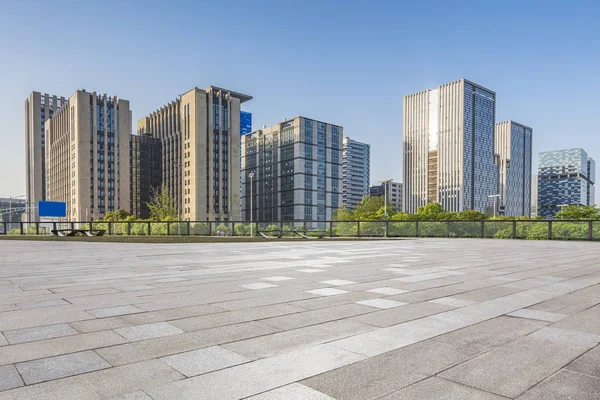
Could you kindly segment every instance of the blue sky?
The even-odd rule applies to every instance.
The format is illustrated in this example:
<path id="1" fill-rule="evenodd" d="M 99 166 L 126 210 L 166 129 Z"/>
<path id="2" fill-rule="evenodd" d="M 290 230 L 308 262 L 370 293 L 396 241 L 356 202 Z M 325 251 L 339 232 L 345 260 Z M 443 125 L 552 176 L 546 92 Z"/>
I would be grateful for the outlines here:
<path id="1" fill-rule="evenodd" d="M 254 115 L 254 129 L 300 115 L 342 125 L 347 136 L 371 143 L 371 181 L 386 178 L 401 179 L 402 96 L 465 77 L 497 92 L 497 121 L 512 119 L 534 128 L 534 152 L 581 146 L 600 161 L 600 74 L 600 4 L 596 1 L 386 1 L 372 2 L 319 0 L 231 1 L 58 1 L 21 1 L 4 2 L 0 16 L 0 197 L 25 193 L 24 138 L 24 101 L 31 90 L 68 96 L 81 87 L 130 99 L 134 122 L 193 87 L 216 85 L 252 95 L 254 99 L 243 106 Z"/>

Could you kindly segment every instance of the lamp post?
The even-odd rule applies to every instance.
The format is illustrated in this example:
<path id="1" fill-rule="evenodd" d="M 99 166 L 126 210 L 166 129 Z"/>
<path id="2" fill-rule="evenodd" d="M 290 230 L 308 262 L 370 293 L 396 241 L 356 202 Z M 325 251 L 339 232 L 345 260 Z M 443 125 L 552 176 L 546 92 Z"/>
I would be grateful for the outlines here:
<path id="1" fill-rule="evenodd" d="M 381 182 L 384 186 L 384 217 L 386 221 L 387 221 L 388 216 L 387 211 L 387 189 L 388 183 L 392 182 L 394 180 L 391 178 L 382 180 L 378 181 Z M 384 229 L 384 237 L 387 237 L 387 222 L 386 223 Z"/>
<path id="2" fill-rule="evenodd" d="M 571 205 L 569 204 L 560 204 L 556 206 L 560 207 L 560 211 L 561 213 L 564 209 L 564 207 L 567 207 Z"/>
<path id="3" fill-rule="evenodd" d="M 251 221 L 250 228 L 250 235 L 252 238 L 253 234 L 253 178 L 255 174 L 254 172 L 250 172 L 249 174 L 250 182 L 250 223 Z"/>
<path id="4" fill-rule="evenodd" d="M 494 211 L 493 215 L 495 219 L 496 216 L 497 207 L 496 202 L 497 200 L 500 196 L 500 194 L 495 194 L 493 195 L 489 195 L 488 198 L 494 198 Z"/>

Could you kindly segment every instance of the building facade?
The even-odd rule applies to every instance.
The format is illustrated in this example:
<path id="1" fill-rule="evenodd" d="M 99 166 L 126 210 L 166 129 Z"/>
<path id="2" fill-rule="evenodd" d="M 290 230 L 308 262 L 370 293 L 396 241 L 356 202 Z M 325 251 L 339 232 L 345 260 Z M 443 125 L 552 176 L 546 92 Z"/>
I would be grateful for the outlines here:
<path id="1" fill-rule="evenodd" d="M 532 175 L 531 178 L 531 212 L 530 217 L 534 218 L 538 216 L 538 176 L 536 175 Z"/>
<path id="2" fill-rule="evenodd" d="M 532 129 L 528 127 L 513 121 L 508 121 L 496 124 L 495 143 L 496 162 L 499 167 L 498 193 L 500 197 L 497 203 L 505 216 L 531 216 L 531 174 L 532 152 Z"/>
<path id="3" fill-rule="evenodd" d="M 129 138 L 131 131 L 131 115 L 129 101 L 105 94 L 91 93 L 81 90 L 70 97 L 66 103 L 45 123 L 46 135 L 46 196 L 49 201 L 65 202 L 67 206 L 67 218 L 74 222 L 101 218 L 108 212 L 122 209 L 130 212 L 130 169 Z"/>
<path id="4" fill-rule="evenodd" d="M 561 208 L 567 205 L 578 205 L 587 206 L 595 204 L 595 161 L 581 148 L 561 150 L 539 153 L 538 166 L 538 214 L 546 219 L 552 219 Z"/>
<path id="5" fill-rule="evenodd" d="M 243 135 L 247 134 L 252 132 L 252 115 L 250 112 L 242 111 L 240 113 L 240 134 Z"/>
<path id="6" fill-rule="evenodd" d="M 196 221 L 233 221 L 240 220 L 240 194 L 239 190 L 240 174 L 240 104 L 253 98 L 251 96 L 212 86 L 205 89 L 193 88 L 172 102 L 139 121 L 137 125 L 137 131 L 139 135 L 147 134 L 161 140 L 161 168 L 162 188 L 167 189 L 174 199 L 181 219 Z"/>
<path id="7" fill-rule="evenodd" d="M 343 137 L 343 152 L 342 197 L 342 204 L 351 209 L 355 208 L 360 202 L 363 196 L 369 193 L 370 177 L 370 145 L 350 139 L 349 137 Z"/>
<path id="8" fill-rule="evenodd" d="M 389 203 L 396 211 L 403 211 L 403 185 L 399 182 L 390 181 L 388 182 L 384 182 L 379 185 L 370 186 L 369 191 L 369 196 L 384 196 L 387 191 L 387 195 Z"/>
<path id="9" fill-rule="evenodd" d="M 343 127 L 302 117 L 296 117 L 273 126 L 242 136 L 242 215 L 245 221 L 323 221 L 331 219 L 334 211 L 341 206 L 342 196 L 341 172 Z"/>
<path id="10" fill-rule="evenodd" d="M 14 229 L 19 228 L 18 223 L 23 222 L 26 217 L 26 211 L 28 211 L 27 205 L 25 199 L 5 198 L 0 198 L 0 222 L 4 222 L 7 223 L 7 231 Z M 4 233 L 3 230 L 3 224 L 0 224 L 0 232 Z"/>
<path id="11" fill-rule="evenodd" d="M 162 183 L 162 148 L 160 139 L 147 135 L 130 135 L 130 175 L 131 187 L 130 202 L 131 214 L 137 218 L 146 219 L 150 217 L 150 213 L 147 203 L 151 202 L 154 195 L 160 191 Z"/>
<path id="12" fill-rule="evenodd" d="M 25 124 L 26 166 L 26 197 L 28 206 L 28 215 L 24 218 L 33 221 L 38 221 L 36 209 L 38 202 L 42 200 L 46 200 L 46 179 L 45 150 L 46 141 L 45 132 L 45 122 L 52 117 L 65 103 L 65 98 L 59 96 L 32 92 L 25 101 Z"/>
<path id="13" fill-rule="evenodd" d="M 465 210 L 475 210 L 488 213 L 493 211 L 493 199 L 488 197 L 497 193 L 498 179 L 498 167 L 494 162 L 495 92 L 463 79 L 435 88 L 404 97 L 403 108 L 403 201 L 405 212 L 415 213 L 417 208 L 431 202 L 439 202 L 447 211 L 458 212 Z"/>

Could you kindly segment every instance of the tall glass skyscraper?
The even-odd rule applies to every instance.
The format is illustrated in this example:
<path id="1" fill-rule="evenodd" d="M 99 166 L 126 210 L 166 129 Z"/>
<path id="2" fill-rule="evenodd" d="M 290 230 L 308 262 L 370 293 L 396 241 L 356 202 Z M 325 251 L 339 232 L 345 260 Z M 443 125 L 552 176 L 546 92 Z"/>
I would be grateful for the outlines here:
<path id="1" fill-rule="evenodd" d="M 343 156 L 342 203 L 351 209 L 355 208 L 360 202 L 363 196 L 369 193 L 370 173 L 370 145 L 350 139 L 349 137 L 343 137 Z"/>
<path id="2" fill-rule="evenodd" d="M 551 220 L 558 211 L 565 205 L 581 205 L 586 206 L 595 204 L 595 162 L 581 147 L 563 150 L 545 152 L 539 153 L 538 166 L 538 215 Z"/>
<path id="3" fill-rule="evenodd" d="M 341 205 L 341 172 L 343 127 L 299 116 L 270 127 L 242 136 L 242 217 L 249 222 L 251 213 L 253 221 L 321 221 L 330 220 L 333 212 Z M 255 174 L 250 178 L 251 173 Z"/>
<path id="4" fill-rule="evenodd" d="M 497 194 L 498 186 L 498 167 L 495 163 L 494 150 L 495 110 L 495 92 L 463 79 L 428 90 L 404 97 L 403 114 L 403 203 L 405 212 L 415 213 L 419 207 L 432 202 L 438 202 L 448 211 L 459 212 L 465 210 L 474 210 L 492 213 L 494 201 L 488 196 Z"/>
<path id="5" fill-rule="evenodd" d="M 503 209 L 506 216 L 531 216 L 531 169 L 532 147 L 532 129 L 528 127 L 513 121 L 508 121 L 496 124 L 495 141 L 496 162 L 499 167 L 499 180 L 498 193 L 500 197 L 497 205 Z"/>
<path id="6" fill-rule="evenodd" d="M 241 135 L 245 135 L 246 134 L 252 132 L 252 114 L 249 112 L 244 111 L 240 111 L 240 131 Z"/>

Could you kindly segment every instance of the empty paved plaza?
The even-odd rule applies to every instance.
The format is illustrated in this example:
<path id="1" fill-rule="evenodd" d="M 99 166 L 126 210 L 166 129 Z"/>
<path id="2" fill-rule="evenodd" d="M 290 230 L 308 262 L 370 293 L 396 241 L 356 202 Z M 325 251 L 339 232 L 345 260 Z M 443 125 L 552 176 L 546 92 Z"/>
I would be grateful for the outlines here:
<path id="1" fill-rule="evenodd" d="M 577 400 L 600 399 L 600 247 L 599 243 L 464 239 L 423 239 L 379 241 L 307 241 L 199 244 L 160 244 L 0 241 L 0 399 L 119 399 L 123 400 L 236 399 L 359 399 L 462 399 Z"/>

